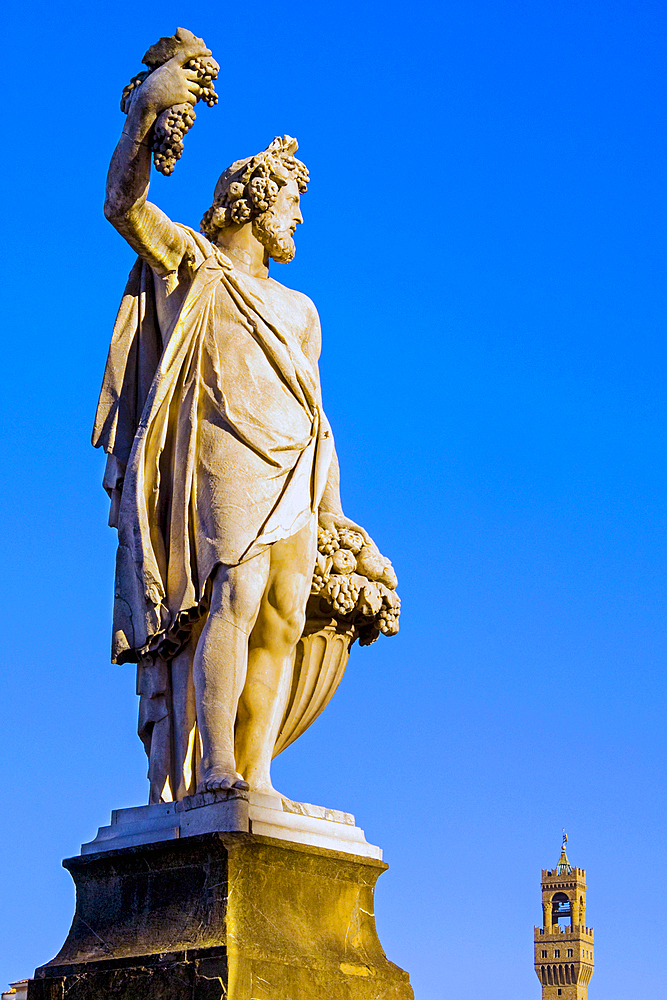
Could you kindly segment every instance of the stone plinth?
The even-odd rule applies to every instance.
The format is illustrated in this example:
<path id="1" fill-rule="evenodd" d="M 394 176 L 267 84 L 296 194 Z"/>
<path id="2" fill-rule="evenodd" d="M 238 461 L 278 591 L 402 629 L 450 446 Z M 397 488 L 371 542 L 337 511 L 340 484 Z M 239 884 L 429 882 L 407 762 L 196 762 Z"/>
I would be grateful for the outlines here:
<path id="1" fill-rule="evenodd" d="M 199 793 L 177 802 L 163 803 L 112 811 L 111 825 L 99 829 L 96 839 L 82 846 L 82 855 L 216 832 L 248 832 L 276 839 L 330 849 L 381 860 L 382 849 L 366 842 L 363 830 L 356 826 L 352 814 L 307 803 L 295 802 L 281 796 L 231 790 L 227 792 Z"/>
<path id="2" fill-rule="evenodd" d="M 84 855 L 64 862 L 77 886 L 76 912 L 69 936 L 57 957 L 36 971 L 28 993 L 29 1000 L 221 1000 L 378 1000 L 413 1000 L 408 974 L 386 959 L 376 933 L 373 906 L 374 883 L 387 866 L 377 859 L 238 831 L 200 834 Z"/>

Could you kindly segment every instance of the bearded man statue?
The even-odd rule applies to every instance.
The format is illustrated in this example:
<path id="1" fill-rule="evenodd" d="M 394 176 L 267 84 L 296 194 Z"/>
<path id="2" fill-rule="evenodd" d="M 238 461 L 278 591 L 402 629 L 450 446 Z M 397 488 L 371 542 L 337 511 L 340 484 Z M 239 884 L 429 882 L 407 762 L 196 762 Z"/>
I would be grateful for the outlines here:
<path id="1" fill-rule="evenodd" d="M 113 645 L 113 662 L 137 662 L 140 703 L 139 731 L 149 755 L 150 802 L 171 801 L 197 792 L 247 788 L 274 796 L 269 770 L 293 678 L 295 649 L 303 631 L 317 553 L 318 531 L 353 530 L 370 546 L 366 531 L 344 516 L 340 503 L 338 466 L 331 430 L 322 408 L 318 364 L 321 336 L 318 314 L 310 299 L 269 277 L 269 260 L 290 262 L 308 174 L 291 137 L 276 138 L 263 153 L 236 162 L 221 175 L 200 233 L 175 223 L 147 199 L 150 175 L 149 135 L 157 117 L 170 107 L 197 100 L 197 76 L 185 63 L 199 54 L 195 44 L 153 71 L 132 94 L 127 122 L 109 168 L 105 215 L 138 254 L 115 326 L 92 440 L 109 454 L 104 483 L 112 499 L 110 523 L 118 529 Z"/>

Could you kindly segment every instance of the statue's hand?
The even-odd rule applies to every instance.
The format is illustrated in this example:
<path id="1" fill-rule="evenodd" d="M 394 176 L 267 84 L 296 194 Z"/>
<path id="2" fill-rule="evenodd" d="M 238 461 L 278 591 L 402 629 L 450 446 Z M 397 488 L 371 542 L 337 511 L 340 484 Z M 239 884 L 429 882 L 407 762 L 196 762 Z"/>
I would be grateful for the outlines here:
<path id="1" fill-rule="evenodd" d="M 334 534 L 343 549 L 350 549 L 356 560 L 356 572 L 369 580 L 380 582 L 390 590 L 396 590 L 397 578 L 391 562 L 383 556 L 364 528 L 343 515 L 319 511 L 319 527 Z M 338 558 L 335 545 L 331 548 L 332 539 L 322 538 L 318 533 L 318 549 L 322 556 L 333 555 L 334 573 L 350 572 L 335 565 Z"/>
<path id="2" fill-rule="evenodd" d="M 336 531 L 341 528 L 347 528 L 360 534 L 363 538 L 366 544 L 376 549 L 377 547 L 364 528 L 342 514 L 336 514 L 320 511 L 318 517 L 319 524 L 323 529 Z"/>
<path id="3" fill-rule="evenodd" d="M 194 70 L 185 68 L 183 64 L 195 57 L 208 54 L 209 50 L 199 48 L 196 52 L 189 47 L 183 50 L 153 71 L 133 93 L 130 114 L 150 114 L 156 118 L 164 111 L 176 105 L 188 103 L 194 105 L 201 94 L 201 90 L 198 81 L 198 73 Z"/>

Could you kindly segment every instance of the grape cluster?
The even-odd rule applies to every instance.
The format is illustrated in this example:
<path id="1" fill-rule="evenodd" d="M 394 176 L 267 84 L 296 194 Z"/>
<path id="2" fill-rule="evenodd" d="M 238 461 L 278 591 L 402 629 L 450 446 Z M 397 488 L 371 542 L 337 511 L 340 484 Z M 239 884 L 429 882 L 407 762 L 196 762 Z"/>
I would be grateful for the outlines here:
<path id="1" fill-rule="evenodd" d="M 332 556 L 334 552 L 340 548 L 340 545 L 336 531 L 331 531 L 320 526 L 318 529 L 318 549 L 320 553 L 326 556 Z"/>
<path id="2" fill-rule="evenodd" d="M 192 127 L 196 118 L 195 112 L 189 102 L 173 106 L 162 113 L 155 122 L 152 145 L 154 166 L 164 175 L 168 177 L 173 171 L 177 160 L 181 157 L 183 150 L 183 139 L 188 130 Z"/>
<path id="3" fill-rule="evenodd" d="M 157 170 L 166 176 L 171 174 L 183 151 L 183 140 L 185 135 L 193 125 L 196 118 L 192 105 L 185 103 L 172 106 L 160 114 L 155 123 L 152 139 L 153 162 Z M 202 100 L 210 107 L 218 103 L 218 96 L 214 88 L 214 83 L 219 71 L 219 65 L 211 56 L 192 58 L 184 64 L 184 68 L 196 73 L 196 81 L 199 91 L 196 100 Z M 153 71 L 163 63 L 149 61 L 149 69 L 135 76 L 123 90 L 121 101 L 121 109 L 125 114 L 129 113 L 132 97 L 135 91 Z M 170 49 L 165 49 L 162 62 L 169 58 Z"/>
<path id="4" fill-rule="evenodd" d="M 341 615 L 348 615 L 355 609 L 359 595 L 359 585 L 349 576 L 334 575 L 330 577 L 324 588 L 323 596 L 336 612 Z"/>
<path id="5" fill-rule="evenodd" d="M 260 212 L 266 212 L 275 202 L 278 194 L 279 188 L 277 183 L 267 175 L 259 175 L 252 178 L 248 186 L 250 198 L 255 208 Z"/>
<path id="6" fill-rule="evenodd" d="M 136 88 L 140 86 L 149 74 L 149 70 L 146 70 L 132 78 L 129 84 L 124 87 L 122 94 L 120 105 L 121 111 L 125 114 L 129 113 L 131 101 L 131 97 Z"/>
<path id="7" fill-rule="evenodd" d="M 377 626 L 385 636 L 392 636 L 398 633 L 399 629 L 400 601 L 396 596 L 396 604 L 389 606 L 385 601 L 377 617 Z"/>
<path id="8" fill-rule="evenodd" d="M 217 77 L 219 70 L 219 66 L 215 60 L 211 57 L 198 57 L 190 60 L 185 64 L 185 68 L 194 72 L 197 74 L 197 84 L 200 90 L 199 99 L 203 100 L 210 108 L 218 102 L 218 96 L 214 88 L 214 81 Z"/>
<path id="9" fill-rule="evenodd" d="M 169 108 L 159 116 L 155 124 L 152 146 L 154 166 L 164 175 L 169 176 L 173 171 L 177 161 L 182 155 L 184 137 L 194 123 L 196 116 L 192 106 L 187 102 Z M 218 96 L 212 83 L 217 76 L 219 69 L 217 62 L 210 57 L 198 57 L 188 61 L 184 68 L 196 72 L 199 91 L 198 100 L 203 100 L 210 107 L 217 103 Z"/>

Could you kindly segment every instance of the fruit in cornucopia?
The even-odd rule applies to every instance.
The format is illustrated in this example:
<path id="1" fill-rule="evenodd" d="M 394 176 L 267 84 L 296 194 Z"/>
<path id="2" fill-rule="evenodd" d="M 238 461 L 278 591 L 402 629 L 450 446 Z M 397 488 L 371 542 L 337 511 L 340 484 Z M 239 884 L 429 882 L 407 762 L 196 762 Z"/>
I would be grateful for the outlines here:
<path id="1" fill-rule="evenodd" d="M 338 534 L 341 547 L 351 550 L 357 556 L 364 544 L 364 538 L 360 533 L 352 529 L 343 527 L 339 529 Z"/>
<path id="2" fill-rule="evenodd" d="M 332 577 L 325 583 L 322 596 L 330 604 L 334 611 L 341 615 L 350 614 L 355 608 L 359 594 L 359 588 L 353 575 L 336 575 Z"/>
<path id="3" fill-rule="evenodd" d="M 316 555 L 316 561 L 315 570 L 319 572 L 322 576 L 326 576 L 329 574 L 331 567 L 331 557 L 324 555 L 318 551 Z"/>
<path id="4" fill-rule="evenodd" d="M 396 573 L 390 560 L 385 560 L 384 572 L 379 582 L 381 582 L 391 590 L 395 590 L 398 582 Z"/>
<path id="5" fill-rule="evenodd" d="M 383 603 L 382 595 L 377 584 L 371 581 L 366 581 L 361 589 L 358 600 L 358 607 L 361 614 L 368 617 L 373 617 L 379 613 Z"/>
<path id="6" fill-rule="evenodd" d="M 396 588 L 397 578 L 390 561 L 381 555 L 377 549 L 365 544 L 357 556 L 357 572 L 371 580 L 380 582 L 391 589 Z"/>
<path id="7" fill-rule="evenodd" d="M 357 561 L 353 553 L 348 549 L 340 548 L 333 553 L 332 557 L 332 572 L 339 574 L 348 574 L 354 572 L 357 567 Z"/>
<path id="8" fill-rule="evenodd" d="M 326 556 L 331 556 L 339 547 L 337 532 L 318 526 L 318 551 Z"/>

